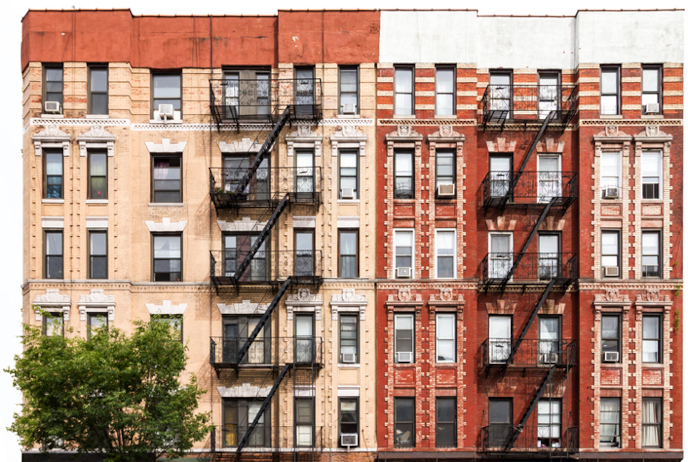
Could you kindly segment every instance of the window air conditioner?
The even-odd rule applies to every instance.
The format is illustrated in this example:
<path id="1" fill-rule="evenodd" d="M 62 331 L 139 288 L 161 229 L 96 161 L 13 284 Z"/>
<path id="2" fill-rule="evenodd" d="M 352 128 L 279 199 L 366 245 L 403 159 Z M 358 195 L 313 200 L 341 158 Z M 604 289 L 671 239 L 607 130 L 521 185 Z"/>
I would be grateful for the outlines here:
<path id="1" fill-rule="evenodd" d="M 558 361 L 558 355 L 555 353 L 542 353 L 544 354 L 540 354 L 540 362 L 546 364 L 556 364 Z"/>
<path id="2" fill-rule="evenodd" d="M 342 363 L 355 363 L 355 354 L 353 353 L 342 353 Z"/>
<path id="3" fill-rule="evenodd" d="M 618 187 L 607 187 L 602 190 L 604 200 L 605 199 L 618 199 L 619 195 L 619 192 Z"/>
<path id="4" fill-rule="evenodd" d="M 437 186 L 437 196 L 440 197 L 450 197 L 454 196 L 455 192 L 455 185 L 453 184 L 442 184 Z"/>
<path id="5" fill-rule="evenodd" d="M 345 434 L 343 433 L 340 435 L 341 439 L 341 445 L 343 446 L 350 447 L 354 447 L 358 446 L 358 434 Z"/>
<path id="6" fill-rule="evenodd" d="M 412 359 L 412 353 L 410 352 L 397 352 L 397 362 L 400 363 L 411 363 Z"/>
<path id="7" fill-rule="evenodd" d="M 619 360 L 619 352 L 604 352 L 603 362 L 618 362 Z"/>
<path id="8" fill-rule="evenodd" d="M 397 270 L 397 278 L 410 278 L 411 276 L 412 268 L 410 267 L 398 267 Z"/>
<path id="9" fill-rule="evenodd" d="M 607 277 L 618 277 L 619 275 L 619 269 L 616 265 L 612 267 L 604 267 L 604 276 Z"/>
<path id="10" fill-rule="evenodd" d="M 342 105 L 342 114 L 356 114 L 356 105 L 354 104 L 346 104 Z"/>
<path id="11" fill-rule="evenodd" d="M 53 114 L 57 114 L 61 113 L 61 106 L 60 102 L 54 101 L 46 101 L 44 105 L 44 109 L 45 113 Z"/>
<path id="12" fill-rule="evenodd" d="M 344 199 L 355 199 L 355 189 L 353 188 L 341 188 L 341 198 Z"/>
<path id="13" fill-rule="evenodd" d="M 158 113 L 160 118 L 165 120 L 166 121 L 169 117 L 174 118 L 175 113 L 174 106 L 173 104 L 159 104 Z"/>
<path id="14" fill-rule="evenodd" d="M 658 114 L 659 112 L 659 104 L 657 103 L 649 103 L 644 106 L 644 113 L 647 114 Z"/>

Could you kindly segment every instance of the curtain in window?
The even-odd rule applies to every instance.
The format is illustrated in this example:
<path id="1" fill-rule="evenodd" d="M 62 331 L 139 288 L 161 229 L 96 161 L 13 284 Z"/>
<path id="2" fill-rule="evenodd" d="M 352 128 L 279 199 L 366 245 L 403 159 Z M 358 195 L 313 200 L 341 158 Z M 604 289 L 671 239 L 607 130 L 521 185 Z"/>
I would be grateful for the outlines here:
<path id="1" fill-rule="evenodd" d="M 642 417 L 643 421 L 642 434 L 642 440 L 643 446 L 649 446 L 660 447 L 661 411 L 661 400 L 650 399 L 648 400 L 643 400 L 642 407 Z"/>
<path id="2" fill-rule="evenodd" d="M 156 159 L 154 162 L 154 180 L 164 180 L 168 179 L 170 163 L 168 159 Z"/>
<path id="3" fill-rule="evenodd" d="M 619 446 L 620 424 L 620 400 L 615 398 L 609 399 L 602 398 L 600 402 L 601 407 L 600 418 L 601 427 L 600 427 L 601 443 L 610 443 L 615 446 Z"/>

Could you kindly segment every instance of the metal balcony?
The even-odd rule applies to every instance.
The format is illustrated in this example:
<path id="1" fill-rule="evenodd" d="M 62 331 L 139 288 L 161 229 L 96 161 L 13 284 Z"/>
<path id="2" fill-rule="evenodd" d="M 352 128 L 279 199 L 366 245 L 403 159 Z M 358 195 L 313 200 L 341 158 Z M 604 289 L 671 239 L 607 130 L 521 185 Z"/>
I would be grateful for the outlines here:
<path id="1" fill-rule="evenodd" d="M 305 453 L 313 453 L 322 451 L 323 447 L 330 447 L 329 443 L 325 445 L 323 427 L 303 425 L 295 426 L 273 425 L 268 424 L 255 428 L 250 436 L 244 451 L 250 453 L 252 449 L 263 452 L 267 449 L 278 449 L 282 452 Z M 237 424 L 226 424 L 217 427 L 211 431 L 211 448 L 224 448 L 228 449 L 236 448 L 248 429 L 249 422 Z M 220 440 L 216 447 L 215 441 Z"/>
<path id="2" fill-rule="evenodd" d="M 237 283 L 253 285 L 266 285 L 277 286 L 281 280 L 291 277 L 293 284 L 319 285 L 322 283 L 323 267 L 322 250 L 289 250 L 271 251 L 259 250 L 252 259 L 249 267 L 237 282 L 234 276 L 237 267 L 249 253 L 249 248 L 244 249 L 230 249 L 210 251 L 210 275 L 211 281 L 216 287 L 225 286 L 237 286 Z"/>
<path id="3" fill-rule="evenodd" d="M 518 266 L 514 267 L 512 277 L 508 279 L 514 265 L 514 260 L 518 253 L 510 252 L 489 252 L 480 265 L 480 274 L 482 286 L 488 286 L 496 283 L 517 284 L 549 284 L 552 280 L 557 285 L 568 286 L 578 277 L 577 254 L 569 252 L 565 253 L 547 253 L 529 252 L 523 253 Z"/>
<path id="4" fill-rule="evenodd" d="M 513 85 L 487 85 L 481 101 L 480 108 L 482 112 L 482 128 L 484 129 L 491 125 L 503 125 L 507 122 L 518 123 L 542 123 L 552 111 L 556 112 L 552 122 L 561 124 L 566 127 L 578 111 L 578 86 L 573 84 L 562 85 L 511 84 Z"/>
<path id="5" fill-rule="evenodd" d="M 482 364 L 484 368 L 496 366 L 507 366 L 515 368 L 548 368 L 553 366 L 559 368 L 571 367 L 576 365 L 576 340 L 555 340 L 525 339 L 521 341 L 509 365 L 508 361 L 515 347 L 516 339 L 488 338 L 481 344 L 482 356 Z"/>
<path id="6" fill-rule="evenodd" d="M 288 363 L 296 367 L 313 367 L 318 368 L 323 365 L 323 338 L 315 337 L 257 337 L 250 346 L 247 353 L 239 360 L 241 348 L 247 343 L 248 335 L 236 337 L 210 337 L 210 364 L 217 372 L 222 369 L 242 367 L 247 368 L 278 368 Z"/>
<path id="7" fill-rule="evenodd" d="M 484 208 L 511 206 L 510 207 L 539 205 L 544 206 L 554 199 L 553 207 L 568 208 L 576 199 L 578 195 L 578 172 L 523 172 L 520 176 L 519 181 L 515 183 L 516 172 L 498 172 L 489 172 L 483 180 L 481 185 L 482 197 L 482 204 Z"/>
<path id="8" fill-rule="evenodd" d="M 529 425 L 520 427 L 505 423 L 506 424 L 492 424 L 482 428 L 483 438 L 483 450 L 487 452 L 529 452 L 533 456 L 542 455 L 547 457 L 559 453 L 569 453 L 578 451 L 578 427 L 564 427 L 560 424 L 540 425 Z M 520 433 L 512 448 L 506 451 L 505 447 L 517 431 Z"/>
<path id="9" fill-rule="evenodd" d="M 210 168 L 210 195 L 214 205 L 218 210 L 228 208 L 272 208 L 286 195 L 290 195 L 290 204 L 298 204 L 318 206 L 322 203 L 323 180 L 321 167 L 287 167 L 259 168 L 242 194 L 235 194 L 242 179 L 248 174 L 250 169 L 246 168 Z"/>

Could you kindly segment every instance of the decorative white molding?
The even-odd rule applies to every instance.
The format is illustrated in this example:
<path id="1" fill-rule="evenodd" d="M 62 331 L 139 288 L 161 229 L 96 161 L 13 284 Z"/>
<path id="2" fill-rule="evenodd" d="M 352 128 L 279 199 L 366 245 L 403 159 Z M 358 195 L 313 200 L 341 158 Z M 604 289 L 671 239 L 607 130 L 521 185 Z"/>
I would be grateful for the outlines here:
<path id="1" fill-rule="evenodd" d="M 395 141 L 422 141 L 423 137 L 422 135 L 415 131 L 411 125 L 398 125 L 397 130 L 386 135 L 386 142 Z"/>
<path id="2" fill-rule="evenodd" d="M 360 156 L 365 156 L 366 154 L 367 135 L 356 129 L 356 127 L 352 125 L 343 125 L 340 130 L 330 136 L 331 148 L 332 156 L 337 156 L 339 149 L 353 148 L 358 150 Z"/>
<path id="3" fill-rule="evenodd" d="M 46 148 L 56 148 L 64 150 L 62 155 L 66 157 L 70 155 L 70 135 L 60 130 L 58 125 L 50 123 L 46 124 L 46 129 L 33 135 L 34 147 L 36 156 L 42 156 L 42 150 Z"/>
<path id="4" fill-rule="evenodd" d="M 249 138 L 242 138 L 241 141 L 236 141 L 229 143 L 222 141 L 219 142 L 219 150 L 224 154 L 239 153 L 260 152 L 261 145 L 255 142 Z"/>
<path id="5" fill-rule="evenodd" d="M 145 305 L 148 310 L 150 315 L 183 315 L 188 305 L 187 303 L 181 303 L 178 305 L 172 305 L 171 300 L 163 300 L 161 305 L 156 305 L 152 303 L 146 303 Z"/>
<path id="6" fill-rule="evenodd" d="M 89 131 L 78 136 L 77 138 L 80 148 L 80 156 L 83 157 L 87 156 L 88 149 L 107 149 L 107 153 L 108 157 L 114 157 L 114 142 L 117 140 L 115 136 L 104 129 L 103 125 L 93 125 Z"/>
<path id="7" fill-rule="evenodd" d="M 293 216 L 293 228 L 315 228 L 315 216 Z"/>
<path id="8" fill-rule="evenodd" d="M 360 397 L 360 386 L 356 385 L 339 385 L 337 389 L 337 393 L 338 397 Z"/>
<path id="9" fill-rule="evenodd" d="M 64 217 L 44 216 L 42 219 L 42 228 L 47 229 L 64 229 Z"/>
<path id="10" fill-rule="evenodd" d="M 311 385 L 296 385 L 293 392 L 295 397 L 315 397 L 315 387 Z"/>
<path id="11" fill-rule="evenodd" d="M 287 311 L 287 319 L 292 321 L 294 311 L 299 312 L 314 312 L 316 321 L 321 319 L 321 313 L 323 302 L 320 294 L 311 294 L 309 288 L 302 288 L 297 291 L 297 293 L 288 295 L 285 303 Z"/>
<path id="12" fill-rule="evenodd" d="M 298 125 L 296 131 L 286 135 L 285 138 L 287 145 L 287 156 L 294 156 L 294 149 L 314 149 L 314 156 L 321 156 L 322 136 L 313 131 L 310 125 Z"/>
<path id="13" fill-rule="evenodd" d="M 59 289 L 47 289 L 45 295 L 37 295 L 32 305 L 40 307 L 40 309 L 50 312 L 61 312 L 63 316 L 64 321 L 69 321 L 70 316 L 69 316 L 71 304 L 69 295 L 64 295 L 59 293 Z M 38 322 L 42 322 L 42 315 L 37 309 L 35 312 L 35 320 Z"/>
<path id="14" fill-rule="evenodd" d="M 259 222 L 248 217 L 242 217 L 241 220 L 236 220 L 232 222 L 221 220 L 217 220 L 217 224 L 222 232 L 238 232 L 261 231 L 268 222 Z"/>
<path id="15" fill-rule="evenodd" d="M 352 289 L 342 289 L 342 294 L 333 294 L 330 303 L 332 314 L 332 320 L 337 322 L 338 318 L 339 312 L 347 312 L 358 313 L 360 321 L 364 321 L 366 317 L 366 311 L 368 303 L 367 298 L 365 294 L 356 294 L 355 289 L 351 288 Z"/>
<path id="16" fill-rule="evenodd" d="M 169 138 L 163 138 L 161 143 L 145 142 L 146 147 L 151 154 L 156 153 L 181 153 L 184 149 L 187 144 L 188 143 L 184 141 L 176 143 L 171 143 Z"/>
<path id="17" fill-rule="evenodd" d="M 268 305 L 264 304 L 254 303 L 249 300 L 244 300 L 240 303 L 229 304 L 217 303 L 218 309 L 222 315 L 244 315 L 263 314 L 267 309 Z"/>
<path id="18" fill-rule="evenodd" d="M 218 392 L 222 398 L 254 398 L 259 397 L 263 398 L 267 397 L 270 391 L 270 387 L 260 387 L 252 385 L 248 383 L 243 383 L 239 386 L 231 387 L 217 387 Z"/>
<path id="19" fill-rule="evenodd" d="M 86 229 L 108 229 L 108 217 L 86 217 Z"/>
<path id="20" fill-rule="evenodd" d="M 640 133 L 635 135 L 634 138 L 636 141 L 649 142 L 659 142 L 661 143 L 670 142 L 673 140 L 673 136 L 662 131 L 659 126 L 655 125 L 647 125 L 644 131 Z"/>
<path id="21" fill-rule="evenodd" d="M 449 125 L 440 125 L 438 131 L 428 135 L 428 140 L 431 142 L 465 142 L 465 135 L 459 133 L 455 131 L 453 126 Z"/>
<path id="22" fill-rule="evenodd" d="M 161 223 L 156 223 L 152 221 L 145 221 L 145 223 L 148 228 L 150 232 L 182 232 L 187 224 L 187 220 L 182 220 L 178 222 L 171 222 L 169 217 L 163 217 Z"/>
<path id="23" fill-rule="evenodd" d="M 616 125 L 606 125 L 603 131 L 593 136 L 594 141 L 598 141 L 602 142 L 606 141 L 608 142 L 627 141 L 631 141 L 631 136 L 619 130 L 619 127 Z"/>
<path id="24" fill-rule="evenodd" d="M 358 216 L 351 217 L 343 216 L 337 216 L 337 228 L 360 228 L 360 217 Z"/>
<path id="25" fill-rule="evenodd" d="M 81 295 L 80 299 L 78 303 L 81 321 L 87 321 L 87 313 L 91 312 L 106 313 L 108 314 L 108 321 L 115 321 L 114 313 L 115 303 L 114 295 L 105 295 L 103 289 L 92 289 L 90 295 Z"/>

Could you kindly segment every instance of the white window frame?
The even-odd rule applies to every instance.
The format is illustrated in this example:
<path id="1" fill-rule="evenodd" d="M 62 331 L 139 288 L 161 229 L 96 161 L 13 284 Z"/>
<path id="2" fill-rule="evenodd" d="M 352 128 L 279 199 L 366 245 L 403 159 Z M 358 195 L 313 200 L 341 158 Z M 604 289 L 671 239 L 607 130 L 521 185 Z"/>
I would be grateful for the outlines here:
<path id="1" fill-rule="evenodd" d="M 411 241 L 412 245 L 411 256 L 411 280 L 415 277 L 415 228 L 398 228 L 393 230 L 394 234 L 393 235 L 393 279 L 397 279 L 397 269 L 396 262 L 398 233 L 411 232 Z"/>
<path id="2" fill-rule="evenodd" d="M 514 252 L 513 241 L 513 232 L 508 232 L 499 231 L 497 232 L 488 232 L 488 255 L 492 255 L 492 251 L 491 244 L 493 235 L 508 235 L 510 240 L 509 249 L 509 253 L 512 253 L 512 258 L 511 263 L 513 267 L 513 256 Z M 489 277 L 493 277 L 492 276 L 491 268 L 488 268 Z M 490 264 L 491 258 L 488 258 L 488 265 Z"/>
<path id="3" fill-rule="evenodd" d="M 544 181 L 558 181 L 557 188 L 558 195 L 561 196 L 563 188 L 562 162 L 561 155 L 557 153 L 542 153 L 537 155 L 537 188 L 538 202 L 542 202 L 545 203 L 551 201 L 550 197 L 540 194 L 543 190 L 540 185 Z M 549 178 L 544 177 L 543 173 L 552 173 L 548 172 L 542 171 L 540 167 L 540 161 L 543 159 L 556 159 L 558 163 L 558 178 L 553 180 Z"/>
<path id="4" fill-rule="evenodd" d="M 436 335 L 435 338 L 435 354 L 437 363 L 456 363 L 456 359 L 457 355 L 456 350 L 456 315 L 453 313 L 448 313 L 436 313 L 435 328 Z M 439 348 L 438 347 L 440 341 L 452 341 L 453 345 L 452 351 L 453 355 L 453 358 L 449 360 L 440 360 L 438 352 Z M 452 337 L 448 338 L 440 338 L 439 331 L 437 327 L 440 323 L 440 318 L 448 318 L 447 321 L 451 320 L 451 325 L 453 326 L 452 333 Z"/>
<path id="5" fill-rule="evenodd" d="M 604 183 L 603 178 L 606 176 L 613 176 L 611 175 L 605 175 L 603 163 L 603 159 L 605 156 L 614 155 L 617 157 L 617 164 L 618 166 L 616 174 L 617 181 L 618 197 L 620 200 L 622 197 L 622 169 L 623 157 L 620 151 L 602 151 L 600 158 L 600 173 L 599 177 L 600 185 L 600 198 L 604 199 L 601 191 L 610 185 Z"/>
<path id="6" fill-rule="evenodd" d="M 436 279 L 455 279 L 457 271 L 457 258 L 456 229 L 450 228 L 438 228 L 435 232 L 435 246 L 434 252 L 435 256 L 434 260 L 435 276 Z M 440 277 L 438 269 L 439 269 L 438 264 L 439 259 L 438 246 L 438 234 L 444 232 L 451 233 L 452 235 L 453 250 L 452 259 L 452 275 L 450 276 Z"/>
<path id="7" fill-rule="evenodd" d="M 414 313 L 394 313 L 394 350 L 393 352 L 394 356 L 393 361 L 397 364 L 406 364 L 397 362 L 397 356 L 399 351 L 397 344 L 397 322 L 399 318 L 406 317 L 411 319 L 411 327 L 412 325 L 411 334 L 411 360 L 409 364 L 415 363 L 415 317 Z"/>
<path id="8" fill-rule="evenodd" d="M 663 163 L 663 154 L 661 150 L 643 150 L 641 154 L 640 165 L 641 176 L 640 185 L 641 190 L 640 192 L 641 200 L 661 200 L 663 197 L 663 172 L 664 168 Z M 643 156 L 647 154 L 656 154 L 658 157 L 658 168 L 659 172 L 658 179 L 658 197 L 656 198 L 647 199 L 643 197 L 643 187 L 645 183 L 645 173 L 642 168 L 643 160 Z"/>

